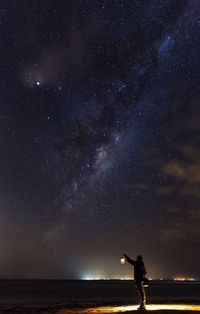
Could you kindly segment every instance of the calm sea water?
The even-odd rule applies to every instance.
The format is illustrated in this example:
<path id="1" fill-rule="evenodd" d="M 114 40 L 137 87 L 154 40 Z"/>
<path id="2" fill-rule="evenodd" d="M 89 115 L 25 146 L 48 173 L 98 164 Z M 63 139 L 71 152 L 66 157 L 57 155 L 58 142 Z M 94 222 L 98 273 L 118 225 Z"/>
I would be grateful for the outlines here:
<path id="1" fill-rule="evenodd" d="M 72 306 L 81 304 L 85 305 L 119 303 L 117 304 L 128 303 L 138 303 L 138 297 L 133 281 L 80 281 L 58 280 L 0 280 L 0 306 L 11 305 L 29 305 L 34 306 L 64 304 Z M 164 282 L 166 283 L 159 283 L 151 282 L 149 287 L 146 290 L 149 302 L 173 301 L 176 302 L 200 302 L 200 282 L 176 283 Z"/>

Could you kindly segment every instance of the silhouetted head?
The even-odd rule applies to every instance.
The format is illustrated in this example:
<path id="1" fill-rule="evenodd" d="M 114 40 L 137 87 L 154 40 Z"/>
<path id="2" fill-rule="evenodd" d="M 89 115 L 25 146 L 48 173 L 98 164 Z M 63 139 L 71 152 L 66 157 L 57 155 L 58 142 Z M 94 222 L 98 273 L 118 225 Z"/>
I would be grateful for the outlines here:
<path id="1" fill-rule="evenodd" d="M 142 262 L 143 260 L 142 256 L 140 255 L 137 256 L 137 261 Z"/>

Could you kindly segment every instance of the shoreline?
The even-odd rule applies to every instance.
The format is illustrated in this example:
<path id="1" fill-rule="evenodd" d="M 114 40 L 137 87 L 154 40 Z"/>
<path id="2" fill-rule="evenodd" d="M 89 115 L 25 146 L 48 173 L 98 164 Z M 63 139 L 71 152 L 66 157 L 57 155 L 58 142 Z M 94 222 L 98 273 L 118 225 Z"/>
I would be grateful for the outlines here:
<path id="1" fill-rule="evenodd" d="M 196 304 L 192 303 L 172 303 L 166 304 L 168 303 L 158 304 L 153 303 L 151 304 L 147 304 L 146 311 L 138 311 L 138 305 L 107 305 L 88 306 L 82 305 L 83 306 L 73 305 L 69 306 L 61 305 L 51 305 L 43 307 L 27 306 L 19 307 L 21 306 L 12 306 L 0 307 L 0 314 L 6 314 L 10 313 L 15 314 L 75 314 L 98 314 L 125 313 L 129 314 L 134 313 L 141 313 L 143 314 L 147 312 L 160 314 L 166 313 L 164 314 L 173 313 L 186 313 L 184 314 L 200 313 L 200 303 Z"/>
<path id="2" fill-rule="evenodd" d="M 27 280 L 25 281 L 0 281 L 0 314 L 75 314 L 79 313 L 86 314 L 97 313 L 95 314 L 112 313 L 136 313 L 138 305 L 138 295 L 132 281 L 63 281 Z M 193 313 L 197 312 L 200 314 L 200 284 L 191 282 L 187 283 L 160 283 L 156 282 L 147 288 L 147 311 L 158 314 L 163 313 L 181 312 L 182 313 Z"/>

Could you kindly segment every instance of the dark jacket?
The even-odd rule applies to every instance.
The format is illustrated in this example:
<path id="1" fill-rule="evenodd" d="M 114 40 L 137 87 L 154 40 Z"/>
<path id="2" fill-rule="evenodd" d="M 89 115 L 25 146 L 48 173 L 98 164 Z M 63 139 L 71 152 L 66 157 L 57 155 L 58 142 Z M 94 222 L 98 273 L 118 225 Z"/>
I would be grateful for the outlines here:
<path id="1" fill-rule="evenodd" d="M 127 256 L 126 257 L 127 262 L 134 266 L 134 279 L 137 281 L 143 281 L 143 279 L 146 274 L 145 266 L 144 265 L 143 261 L 138 260 L 134 261 Z"/>

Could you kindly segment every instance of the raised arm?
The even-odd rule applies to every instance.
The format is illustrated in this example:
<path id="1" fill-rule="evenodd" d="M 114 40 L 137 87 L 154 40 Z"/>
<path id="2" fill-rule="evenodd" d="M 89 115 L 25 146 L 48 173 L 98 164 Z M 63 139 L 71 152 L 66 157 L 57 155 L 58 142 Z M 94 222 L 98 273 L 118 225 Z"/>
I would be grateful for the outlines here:
<path id="1" fill-rule="evenodd" d="M 132 265 L 134 265 L 136 263 L 125 254 L 124 255 L 125 259 L 126 257 L 127 262 L 131 264 Z"/>

